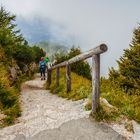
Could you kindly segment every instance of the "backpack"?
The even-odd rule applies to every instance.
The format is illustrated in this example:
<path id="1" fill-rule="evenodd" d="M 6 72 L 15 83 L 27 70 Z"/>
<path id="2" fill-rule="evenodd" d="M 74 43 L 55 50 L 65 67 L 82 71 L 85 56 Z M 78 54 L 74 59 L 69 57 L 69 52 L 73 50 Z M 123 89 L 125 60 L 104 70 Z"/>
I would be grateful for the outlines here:
<path id="1" fill-rule="evenodd" d="M 46 65 L 45 61 L 41 61 L 40 64 L 40 68 L 43 69 L 47 66 Z"/>

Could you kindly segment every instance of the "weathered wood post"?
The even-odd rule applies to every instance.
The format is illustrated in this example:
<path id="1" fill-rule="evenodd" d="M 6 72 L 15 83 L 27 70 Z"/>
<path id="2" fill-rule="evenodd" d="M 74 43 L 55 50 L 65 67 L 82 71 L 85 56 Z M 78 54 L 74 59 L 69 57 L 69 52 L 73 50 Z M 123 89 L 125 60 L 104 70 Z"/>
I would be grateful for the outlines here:
<path id="1" fill-rule="evenodd" d="M 99 112 L 100 104 L 100 54 L 95 54 L 97 55 L 93 55 L 92 58 L 92 113 Z"/>
<path id="2" fill-rule="evenodd" d="M 48 69 L 47 73 L 48 71 L 47 83 L 48 87 L 50 87 L 51 83 L 51 77 L 52 71 L 53 70 L 49 69 Z"/>
<path id="3" fill-rule="evenodd" d="M 56 67 L 56 86 L 59 86 L 59 82 L 60 72 L 59 66 L 57 69 Z"/>
<path id="4" fill-rule="evenodd" d="M 71 69 L 69 63 L 67 63 L 66 66 L 66 83 L 67 89 L 67 93 L 71 91 Z"/>

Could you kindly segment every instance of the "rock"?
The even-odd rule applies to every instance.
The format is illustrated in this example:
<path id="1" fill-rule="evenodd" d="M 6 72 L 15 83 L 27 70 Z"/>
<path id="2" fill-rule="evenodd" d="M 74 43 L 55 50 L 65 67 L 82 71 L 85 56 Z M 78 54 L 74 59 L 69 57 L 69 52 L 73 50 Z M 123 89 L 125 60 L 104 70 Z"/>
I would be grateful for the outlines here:
<path id="1" fill-rule="evenodd" d="M 110 104 L 109 104 L 107 100 L 104 98 L 100 98 L 100 102 L 104 104 L 108 107 L 111 108 L 115 108 Z"/>
<path id="2" fill-rule="evenodd" d="M 136 140 L 140 140 L 140 126 L 137 122 L 133 121 L 132 121 L 134 133 L 133 139 Z"/>
<path id="3" fill-rule="evenodd" d="M 31 74 L 35 74 L 33 73 L 39 72 L 39 68 L 38 64 L 34 63 L 31 63 L 29 69 L 30 69 L 29 72 Z"/>
<path id="4" fill-rule="evenodd" d="M 24 65 L 23 70 L 24 73 L 28 73 L 29 69 L 27 65 Z"/>
<path id="5" fill-rule="evenodd" d="M 30 68 L 31 72 L 35 72 L 38 68 L 36 63 L 32 63 Z"/>
<path id="6" fill-rule="evenodd" d="M 18 75 L 22 73 L 19 66 L 17 65 L 15 65 L 15 68 L 17 72 L 17 76 Z"/>
<path id="7" fill-rule="evenodd" d="M 15 81 L 16 83 L 17 76 L 21 74 L 22 73 L 18 65 L 13 66 L 9 67 L 10 79 L 10 80 L 12 83 L 12 85 Z"/>
<path id="8" fill-rule="evenodd" d="M 6 114 L 5 116 L 1 110 L 0 112 L 0 123 L 6 116 Z"/>
<path id="9" fill-rule="evenodd" d="M 58 128 L 49 130 L 45 130 L 40 132 L 34 136 L 32 137 L 28 137 L 27 140 L 62 140 L 125 140 L 125 138 L 113 130 L 109 127 L 103 124 L 101 124 L 97 122 L 93 121 L 88 118 L 81 118 L 83 119 L 73 120 L 69 121 L 63 124 Z"/>
<path id="10" fill-rule="evenodd" d="M 17 76 L 17 71 L 15 67 L 9 67 L 10 75 L 10 79 L 12 82 L 13 84 L 16 80 Z"/>

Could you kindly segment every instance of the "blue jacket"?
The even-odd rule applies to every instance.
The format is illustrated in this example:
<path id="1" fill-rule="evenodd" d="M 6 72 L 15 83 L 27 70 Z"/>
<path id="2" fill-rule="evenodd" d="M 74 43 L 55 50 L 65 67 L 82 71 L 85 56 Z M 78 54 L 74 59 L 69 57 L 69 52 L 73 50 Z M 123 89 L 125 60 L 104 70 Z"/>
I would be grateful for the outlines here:
<path id="1" fill-rule="evenodd" d="M 39 65 L 40 69 L 46 69 L 46 64 L 45 60 L 43 60 L 39 62 Z"/>

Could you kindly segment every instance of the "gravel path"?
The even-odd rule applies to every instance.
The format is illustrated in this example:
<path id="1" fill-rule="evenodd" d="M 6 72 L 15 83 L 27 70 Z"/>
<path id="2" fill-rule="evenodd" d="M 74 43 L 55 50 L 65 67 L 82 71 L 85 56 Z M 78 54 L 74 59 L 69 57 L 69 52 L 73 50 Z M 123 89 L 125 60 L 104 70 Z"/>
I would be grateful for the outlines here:
<path id="1" fill-rule="evenodd" d="M 89 111 L 84 111 L 82 103 L 84 102 L 80 101 L 72 102 L 72 101 L 61 98 L 55 95 L 50 94 L 48 90 L 44 90 L 43 85 L 44 87 L 45 81 L 40 80 L 39 76 L 37 76 L 36 79 L 29 81 L 25 82 L 22 88 L 21 97 L 22 111 L 23 109 L 22 115 L 19 119 L 19 123 L 18 123 L 14 125 L 0 130 L 0 140 L 11 140 L 15 139 L 17 135 L 22 134 L 26 137 L 30 137 L 36 134 L 41 131 L 48 129 L 58 128 L 63 123 L 73 119 L 77 119 L 90 116 L 89 115 Z"/>

